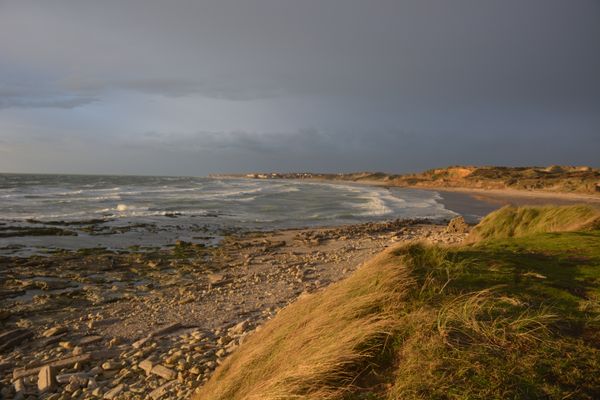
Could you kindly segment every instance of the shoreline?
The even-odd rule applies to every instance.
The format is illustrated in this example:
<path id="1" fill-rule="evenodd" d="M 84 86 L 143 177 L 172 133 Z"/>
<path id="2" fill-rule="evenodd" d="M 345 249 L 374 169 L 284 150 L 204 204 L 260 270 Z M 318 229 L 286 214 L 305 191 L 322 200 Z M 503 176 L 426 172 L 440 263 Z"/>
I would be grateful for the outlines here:
<path id="1" fill-rule="evenodd" d="M 210 377 L 215 368 L 244 341 L 245 337 L 299 297 L 318 291 L 346 277 L 377 253 L 388 247 L 415 241 L 424 241 L 447 245 L 461 244 L 468 232 L 448 232 L 446 225 L 423 219 L 406 219 L 343 225 L 259 231 L 237 231 L 226 236 L 216 247 L 190 242 L 178 241 L 175 246 L 147 251 L 134 250 L 123 252 L 104 249 L 59 252 L 42 256 L 0 256 L 0 326 L 10 345 L 0 349 L 0 388 L 6 388 L 4 398 L 12 399 L 15 386 L 25 388 L 25 394 L 35 394 L 39 367 L 58 362 L 56 372 L 62 379 L 55 389 L 59 396 L 82 399 L 102 397 L 114 390 L 120 390 L 119 398 L 132 399 L 156 398 L 169 399 L 187 398 Z M 581 197 L 528 194 L 499 191 L 402 187 L 377 184 L 391 188 L 435 191 L 444 207 L 462 215 L 467 219 L 515 202 L 554 201 L 579 202 Z M 314 180 L 320 182 L 369 186 L 368 182 Z"/>
<path id="2" fill-rule="evenodd" d="M 423 186 L 402 186 L 374 180 L 362 180 L 358 181 L 337 179 L 313 178 L 303 178 L 299 179 L 287 178 L 272 178 L 262 179 L 239 176 L 216 176 L 212 178 L 225 179 L 232 179 L 278 181 L 293 181 L 319 183 L 329 183 L 334 184 L 384 187 L 390 189 L 405 189 L 429 191 L 438 193 L 441 197 L 440 201 L 446 209 L 453 211 L 464 217 L 470 224 L 475 223 L 489 213 L 507 205 L 519 206 L 530 205 L 570 205 L 583 203 L 587 204 L 600 205 L 600 196 L 580 193 L 540 191 L 509 189 L 491 189 Z"/>
<path id="3" fill-rule="evenodd" d="M 510 204 L 518 205 L 519 204 L 525 204 L 527 198 L 529 202 L 528 204 L 564 204 L 570 204 L 583 202 L 588 203 L 600 204 L 600 196 L 589 195 L 576 193 L 536 191 L 528 191 L 513 189 L 487 189 L 465 188 L 439 188 L 413 187 L 419 189 L 443 192 L 462 193 L 487 199 L 491 201 L 501 202 L 505 205 Z"/>
<path id="4" fill-rule="evenodd" d="M 0 295 L 2 331 L 25 336 L 0 353 L 0 387 L 13 388 L 15 382 L 35 394 L 37 368 L 55 360 L 62 366 L 56 370 L 64 383 L 57 387 L 58 392 L 73 398 L 90 398 L 81 389 L 92 387 L 98 398 L 121 385 L 124 399 L 146 399 L 164 390 L 161 400 L 187 398 L 209 378 L 215 368 L 254 330 L 300 296 L 320 290 L 349 275 L 365 261 L 389 246 L 416 240 L 425 240 L 435 243 L 452 244 L 461 242 L 467 234 L 446 232 L 446 227 L 421 220 L 397 220 L 327 228 L 311 228 L 237 234 L 226 237 L 218 247 L 211 248 L 180 241 L 174 248 L 147 253 L 119 253 L 102 250 L 88 253 L 66 252 L 44 257 L 0 257 Z M 82 377 L 94 384 L 78 385 L 72 377 Z"/>
<path id="5" fill-rule="evenodd" d="M 390 188 L 423 190 L 444 193 L 459 193 L 470 196 L 480 201 L 484 201 L 494 204 L 511 205 L 538 204 L 566 204 L 585 203 L 600 204 L 600 195 L 595 195 L 582 193 L 566 192 L 559 192 L 539 190 L 497 189 L 491 189 L 460 187 L 432 186 L 417 186 L 395 185 L 388 182 L 373 180 L 358 180 L 360 181 L 337 179 L 313 178 L 291 179 L 293 178 L 261 179 L 238 176 L 219 176 L 218 179 L 238 179 L 255 180 L 276 181 L 280 180 L 287 181 L 314 182 L 327 182 L 335 184 L 351 184 L 369 186 L 376 186 Z"/>
<path id="6" fill-rule="evenodd" d="M 368 180 L 353 181 L 330 179 L 309 178 L 311 179 L 284 179 L 294 181 L 332 182 L 362 184 L 372 186 L 381 186 L 391 188 L 400 188 L 422 190 L 444 192 L 452 192 L 468 194 L 476 194 L 493 198 L 515 199 L 516 200 L 523 198 L 534 199 L 546 199 L 571 201 L 576 202 L 580 201 L 585 202 L 600 203 L 600 195 L 566 192 L 558 192 L 538 190 L 500 189 L 489 189 L 461 187 L 431 186 L 417 186 L 395 185 L 387 182 Z M 242 178 L 237 179 L 256 179 L 254 178 Z"/>

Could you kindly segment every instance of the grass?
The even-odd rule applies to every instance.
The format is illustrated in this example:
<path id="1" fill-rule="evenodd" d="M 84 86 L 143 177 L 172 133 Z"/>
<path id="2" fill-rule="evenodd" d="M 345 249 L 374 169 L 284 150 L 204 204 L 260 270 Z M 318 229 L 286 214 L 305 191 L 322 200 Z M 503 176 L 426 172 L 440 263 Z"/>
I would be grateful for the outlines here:
<path id="1" fill-rule="evenodd" d="M 467 263 L 444 288 L 442 294 L 434 294 L 413 304 L 429 312 L 419 322 L 419 329 L 398 341 L 398 367 L 393 374 L 393 388 L 381 398 L 398 399 L 570 398 L 591 399 L 600 397 L 600 313 L 600 231 L 534 234 L 523 238 L 496 239 L 468 247 L 448 249 L 445 259 Z M 433 252 L 438 251 L 417 244 L 400 252 Z"/>
<path id="2" fill-rule="evenodd" d="M 485 239 L 526 236 L 532 234 L 546 232 L 558 232 L 596 229 L 600 229 L 600 209 L 589 205 L 574 205 L 572 206 L 554 206 L 538 207 L 526 206 L 518 208 L 507 206 L 485 217 L 483 221 L 474 229 L 470 238 L 475 241 Z"/>
<path id="3" fill-rule="evenodd" d="M 283 310 L 243 344 L 244 350 L 235 352 L 215 373 L 198 398 L 223 399 L 338 399 L 352 389 L 355 379 L 382 353 L 396 323 L 395 309 L 406 294 L 412 280 L 407 269 L 393 266 L 394 257 L 385 254 L 375 259 L 342 283 L 332 285 L 323 293 L 305 296 Z"/>
<path id="4" fill-rule="evenodd" d="M 541 208 L 503 209 L 487 217 L 476 229 L 478 241 L 462 247 L 440 247 L 416 243 L 393 249 L 367 263 L 349 278 L 317 294 L 301 299 L 288 307 L 247 340 L 216 372 L 196 399 L 339 399 L 343 400 L 450 399 L 600 399 L 600 230 L 596 229 L 594 209 L 583 208 Z"/>

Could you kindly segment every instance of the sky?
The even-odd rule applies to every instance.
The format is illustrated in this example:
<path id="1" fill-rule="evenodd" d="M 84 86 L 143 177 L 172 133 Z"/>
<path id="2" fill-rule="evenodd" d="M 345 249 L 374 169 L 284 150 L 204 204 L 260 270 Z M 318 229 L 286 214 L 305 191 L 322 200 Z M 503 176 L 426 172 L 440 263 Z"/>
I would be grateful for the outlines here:
<path id="1" fill-rule="evenodd" d="M 349 172 L 366 170 L 402 173 L 452 165 L 600 165 L 600 0 L 571 0 L 181 0 L 0 0 L 0 172 L 23 172 L 182 175 L 203 176 L 212 173 L 263 171 Z"/>

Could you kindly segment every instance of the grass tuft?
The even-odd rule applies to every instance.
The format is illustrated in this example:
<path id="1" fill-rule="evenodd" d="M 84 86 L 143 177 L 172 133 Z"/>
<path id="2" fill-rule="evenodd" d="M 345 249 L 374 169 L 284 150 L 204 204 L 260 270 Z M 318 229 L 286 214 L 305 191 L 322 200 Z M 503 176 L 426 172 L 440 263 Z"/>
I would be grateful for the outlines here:
<path id="1" fill-rule="evenodd" d="M 471 241 L 475 241 L 513 237 L 517 237 L 546 232 L 558 232 L 600 229 L 600 209 L 589 205 L 574 205 L 572 206 L 525 206 L 516 208 L 509 206 L 504 207 L 486 216 L 473 230 L 470 236 Z"/>
<path id="2" fill-rule="evenodd" d="M 349 392 L 363 372 L 383 353 L 388 340 L 392 335 L 397 322 L 394 310 L 401 302 L 412 282 L 408 270 L 394 263 L 394 258 L 387 252 L 365 265 L 349 278 L 316 294 L 301 297 L 298 301 L 282 310 L 277 316 L 245 341 L 241 351 L 237 351 L 218 368 L 212 378 L 196 398 L 204 400 L 229 399 L 337 399 Z"/>

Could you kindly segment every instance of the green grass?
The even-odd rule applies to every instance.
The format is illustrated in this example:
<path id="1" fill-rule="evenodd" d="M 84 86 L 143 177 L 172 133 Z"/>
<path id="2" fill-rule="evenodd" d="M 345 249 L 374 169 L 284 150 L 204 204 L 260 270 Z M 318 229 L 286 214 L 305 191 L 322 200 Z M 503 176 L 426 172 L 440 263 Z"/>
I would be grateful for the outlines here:
<path id="1" fill-rule="evenodd" d="M 423 315 L 417 319 L 418 326 L 408 334 L 402 329 L 396 339 L 398 369 L 392 373 L 393 389 L 382 398 L 401 399 L 572 398 L 587 399 L 600 398 L 600 231 L 586 232 L 548 233 L 490 241 L 475 246 L 449 249 L 442 257 L 439 249 L 416 245 L 399 250 L 398 254 L 421 278 L 412 298 L 413 308 Z M 439 272 L 458 265 L 450 275 Z M 418 314 L 407 313 L 407 325 Z M 420 261 L 430 255 L 426 268 Z M 433 280 L 425 278 L 437 269 Z M 429 287 L 424 297 L 422 289 L 425 284 Z"/>
<path id="2" fill-rule="evenodd" d="M 600 399 L 600 231 L 589 223 L 595 216 L 588 208 L 540 208 L 503 209 L 485 219 L 478 227 L 479 241 L 461 247 L 440 247 L 417 243 L 396 248 L 366 264 L 349 278 L 317 294 L 301 300 L 285 309 L 259 332 L 254 334 L 222 365 L 196 398 L 201 399 L 332 399 L 357 400 L 445 399 Z"/>
<path id="3" fill-rule="evenodd" d="M 518 208 L 507 206 L 486 216 L 470 235 L 473 241 L 499 238 L 525 236 L 530 234 L 548 232 L 558 232 L 595 229 L 600 229 L 600 208 L 587 205 L 573 205 L 571 206 L 550 206 L 540 207 L 526 206 Z"/>

